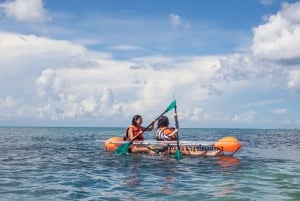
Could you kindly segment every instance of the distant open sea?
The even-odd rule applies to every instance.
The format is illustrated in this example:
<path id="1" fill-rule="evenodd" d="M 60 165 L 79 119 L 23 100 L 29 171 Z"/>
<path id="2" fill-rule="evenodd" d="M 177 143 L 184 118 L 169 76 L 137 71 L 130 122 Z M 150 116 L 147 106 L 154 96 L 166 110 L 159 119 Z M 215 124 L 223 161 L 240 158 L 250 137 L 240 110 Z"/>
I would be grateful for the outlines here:
<path id="1" fill-rule="evenodd" d="M 244 145 L 243 149 L 233 157 L 185 157 L 177 162 L 172 156 L 168 157 L 139 155 L 119 156 L 105 152 L 102 146 L 103 140 L 113 136 L 121 136 L 124 132 L 124 128 L 27 128 L 12 127 L 8 128 L 0 128 L 0 201 L 27 200 L 33 201 L 60 200 L 174 200 L 292 200 L 300 200 L 300 130 L 270 130 L 248 129 L 180 129 L 181 140 L 215 141 L 222 137 L 230 135 L 238 138 Z M 145 133 L 146 139 L 154 139 L 154 133 Z"/>

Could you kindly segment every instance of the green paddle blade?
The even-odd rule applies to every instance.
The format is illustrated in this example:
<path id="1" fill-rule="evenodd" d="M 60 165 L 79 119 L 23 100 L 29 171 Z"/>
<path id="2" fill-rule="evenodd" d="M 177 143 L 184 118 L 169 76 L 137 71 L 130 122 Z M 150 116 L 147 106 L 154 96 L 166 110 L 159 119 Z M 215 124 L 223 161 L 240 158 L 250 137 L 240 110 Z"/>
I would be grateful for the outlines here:
<path id="1" fill-rule="evenodd" d="M 182 157 L 179 149 L 177 149 L 175 153 L 174 157 L 176 160 L 180 160 L 181 158 Z"/>
<path id="2" fill-rule="evenodd" d="M 176 104 L 176 100 L 175 100 L 167 107 L 166 112 L 167 112 L 175 108 Z"/>
<path id="3" fill-rule="evenodd" d="M 130 147 L 130 142 L 122 144 L 115 150 L 115 154 L 118 155 L 127 155 L 129 147 Z"/>

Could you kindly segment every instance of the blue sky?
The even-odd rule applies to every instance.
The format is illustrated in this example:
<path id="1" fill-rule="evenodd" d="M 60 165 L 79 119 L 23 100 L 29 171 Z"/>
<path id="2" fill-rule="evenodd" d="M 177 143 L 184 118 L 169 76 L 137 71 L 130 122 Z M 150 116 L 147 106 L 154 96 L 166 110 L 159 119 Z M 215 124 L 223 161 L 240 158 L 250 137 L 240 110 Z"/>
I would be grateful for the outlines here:
<path id="1" fill-rule="evenodd" d="M 163 0 L 157 1 L 131 1 L 77 0 L 12 0 L 0 2 L 0 58 L 2 62 L 0 69 L 0 125 L 57 126 L 125 126 L 130 122 L 131 116 L 137 113 L 142 114 L 147 122 L 161 112 L 175 94 L 178 101 L 182 127 L 300 128 L 300 64 L 300 3 L 296 1 L 264 0 L 196 1 Z"/>
<path id="2" fill-rule="evenodd" d="M 63 27 L 67 27 L 75 31 L 68 35 L 59 37 L 70 39 L 70 37 L 78 37 L 82 35 L 97 39 L 101 39 L 102 44 L 86 44 L 91 48 L 102 50 L 110 46 L 116 46 L 120 43 L 125 43 L 134 46 L 143 46 L 145 55 L 159 53 L 174 55 L 218 54 L 234 52 L 236 49 L 243 48 L 251 41 L 251 28 L 263 22 L 263 16 L 277 11 L 281 5 L 280 0 L 269 5 L 263 5 L 258 1 L 254 0 L 246 1 L 206 1 L 202 2 L 198 1 L 190 1 L 187 3 L 183 1 L 173 1 L 167 0 L 154 2 L 150 1 L 114 1 L 114 3 L 107 1 L 59 1 L 53 1 L 46 1 L 45 4 L 50 11 L 56 12 L 67 15 L 66 19 L 61 20 L 60 15 L 58 17 L 52 16 L 54 26 L 58 24 Z M 169 19 L 171 14 L 180 16 L 181 28 L 172 26 Z M 117 54 L 115 56 L 124 57 L 124 52 Z"/>

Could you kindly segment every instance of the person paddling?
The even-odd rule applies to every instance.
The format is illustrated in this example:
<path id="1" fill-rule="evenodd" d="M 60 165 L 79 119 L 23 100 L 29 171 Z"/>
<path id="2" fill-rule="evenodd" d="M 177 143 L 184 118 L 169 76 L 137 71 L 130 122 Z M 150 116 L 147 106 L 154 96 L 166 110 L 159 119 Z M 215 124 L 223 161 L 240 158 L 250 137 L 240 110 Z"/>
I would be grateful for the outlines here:
<path id="1" fill-rule="evenodd" d="M 126 129 L 126 133 L 123 139 L 126 141 L 128 141 L 132 139 L 140 133 L 142 133 L 143 129 L 142 124 L 143 123 L 142 116 L 140 115 L 134 115 L 132 119 L 132 122 L 130 126 Z M 136 141 L 143 141 L 144 139 L 144 135 L 142 134 L 136 138 Z M 154 126 L 154 122 L 152 122 L 151 126 L 146 130 L 144 131 L 152 131 Z"/>
<path id="2" fill-rule="evenodd" d="M 157 123 L 156 138 L 157 141 L 176 141 L 176 134 L 178 133 L 178 129 L 170 128 L 169 125 L 169 120 L 167 116 L 163 116 L 159 118 Z M 177 114 L 174 114 L 174 116 L 176 115 L 177 117 Z"/>
<path id="3" fill-rule="evenodd" d="M 156 138 L 159 141 L 175 141 L 177 140 L 176 136 L 177 138 L 178 129 L 170 128 L 169 125 L 169 121 L 168 117 L 164 116 L 163 116 L 159 118 L 157 123 Z M 180 151 L 183 155 L 196 156 L 216 156 L 220 155 L 221 151 L 217 150 L 213 152 L 209 152 L 204 150 L 192 149 L 185 147 L 181 147 Z M 171 155 L 172 154 L 176 152 L 176 148 L 172 147 L 170 147 L 168 151 Z M 175 119 L 177 116 L 176 112 L 174 115 Z"/>
<path id="4" fill-rule="evenodd" d="M 143 129 L 145 131 L 152 131 L 154 126 L 155 121 L 153 121 L 151 125 L 145 130 L 144 129 L 146 128 L 142 127 L 142 125 L 143 122 L 142 117 L 141 115 L 134 115 L 132 119 L 132 124 L 126 129 L 126 133 L 123 139 L 125 140 L 123 141 L 128 141 L 132 140 L 135 136 L 139 136 L 134 140 L 137 141 L 144 141 Z M 130 146 L 129 152 L 136 153 L 140 152 L 145 153 L 154 154 L 155 152 L 144 146 L 140 145 L 134 145 L 134 144 Z"/>
<path id="5" fill-rule="evenodd" d="M 167 116 L 163 116 L 159 118 L 157 123 L 156 138 L 157 141 L 176 141 L 177 139 L 178 129 L 173 128 L 169 127 L 169 120 Z M 176 148 L 168 146 L 168 150 L 166 151 L 170 154 L 174 154 L 176 152 Z M 174 118 L 177 118 L 177 113 L 175 113 L 174 116 Z M 163 148 L 164 150 L 164 147 Z"/>

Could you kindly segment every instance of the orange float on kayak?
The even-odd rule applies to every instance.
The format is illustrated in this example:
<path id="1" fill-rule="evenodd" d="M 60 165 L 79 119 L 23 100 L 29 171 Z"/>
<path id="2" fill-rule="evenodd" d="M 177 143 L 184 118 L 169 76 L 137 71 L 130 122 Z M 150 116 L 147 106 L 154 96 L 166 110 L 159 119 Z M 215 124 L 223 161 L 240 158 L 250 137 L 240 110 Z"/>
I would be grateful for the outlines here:
<path id="1" fill-rule="evenodd" d="M 106 151 L 110 152 L 114 152 L 119 145 L 123 142 L 123 138 L 119 137 L 113 137 L 111 138 L 110 138 L 104 142 L 104 144 Z M 119 142 L 121 143 L 118 143 Z"/>
<path id="2" fill-rule="evenodd" d="M 225 152 L 234 152 L 238 151 L 241 147 L 242 146 L 240 142 L 234 137 L 228 136 L 229 137 L 224 137 L 217 141 L 217 142 L 213 145 L 217 148 Z"/>

